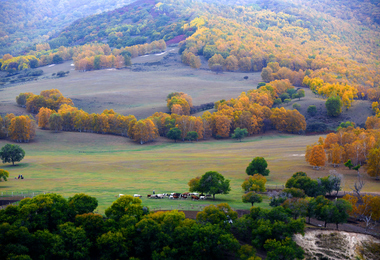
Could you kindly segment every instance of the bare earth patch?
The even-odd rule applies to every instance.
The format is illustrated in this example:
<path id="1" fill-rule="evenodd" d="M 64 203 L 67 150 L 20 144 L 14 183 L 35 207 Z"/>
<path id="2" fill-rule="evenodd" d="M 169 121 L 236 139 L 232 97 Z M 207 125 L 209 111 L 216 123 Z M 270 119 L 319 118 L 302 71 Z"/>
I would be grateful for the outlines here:
<path id="1" fill-rule="evenodd" d="M 355 259 L 356 254 L 355 251 L 356 247 L 363 241 L 367 241 L 372 239 L 376 242 L 380 242 L 380 240 L 376 239 L 369 235 L 339 231 L 307 230 L 304 236 L 297 234 L 294 237 L 295 242 L 305 250 L 305 259 L 327 259 L 332 260 L 351 259 Z"/>

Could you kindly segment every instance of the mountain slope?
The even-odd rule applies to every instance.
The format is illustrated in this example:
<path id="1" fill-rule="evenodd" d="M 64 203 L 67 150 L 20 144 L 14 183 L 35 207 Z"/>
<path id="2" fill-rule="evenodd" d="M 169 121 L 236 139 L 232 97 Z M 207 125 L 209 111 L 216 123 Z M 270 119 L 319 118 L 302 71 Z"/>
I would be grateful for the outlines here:
<path id="1" fill-rule="evenodd" d="M 79 18 L 85 17 L 95 13 L 99 13 L 121 7 L 131 3 L 135 0 L 120 0 L 116 1 L 108 0 L 21 0 L 2 0 L 0 3 L 0 54 L 10 53 L 14 54 L 21 51 L 25 47 L 35 43 L 44 42 L 68 25 Z"/>

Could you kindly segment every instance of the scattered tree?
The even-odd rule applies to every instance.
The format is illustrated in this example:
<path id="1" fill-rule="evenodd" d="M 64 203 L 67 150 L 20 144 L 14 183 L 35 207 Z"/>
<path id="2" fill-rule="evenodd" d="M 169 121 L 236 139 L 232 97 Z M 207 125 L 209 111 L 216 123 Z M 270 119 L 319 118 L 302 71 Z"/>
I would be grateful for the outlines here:
<path id="1" fill-rule="evenodd" d="M 249 175 L 260 174 L 264 176 L 268 176 L 270 172 L 267 168 L 268 165 L 266 161 L 263 157 L 257 157 L 252 160 L 252 161 L 248 166 L 246 169 L 246 173 Z"/>
<path id="2" fill-rule="evenodd" d="M 339 116 L 340 115 L 342 111 L 341 106 L 342 108 L 342 101 L 339 96 L 335 95 L 331 95 L 327 100 L 325 104 L 327 111 L 328 116 L 335 117 Z"/>
<path id="3" fill-rule="evenodd" d="M 230 180 L 225 179 L 224 176 L 219 173 L 215 171 L 208 171 L 201 177 L 199 181 L 199 185 L 194 185 L 193 188 L 194 186 L 197 190 L 196 191 L 208 193 L 213 195 L 213 200 L 215 200 L 215 195 L 218 194 L 228 194 L 231 189 L 230 186 Z"/>
<path id="4" fill-rule="evenodd" d="M 0 183 L 2 180 L 7 181 L 7 179 L 9 176 L 9 172 L 2 169 L 0 169 Z"/>
<path id="5" fill-rule="evenodd" d="M 176 143 L 176 140 L 180 140 L 181 138 L 182 131 L 176 127 L 170 129 L 166 136 L 170 139 L 175 140 Z"/>
<path id="6" fill-rule="evenodd" d="M 251 191 L 247 193 L 242 196 L 242 201 L 245 203 L 251 203 L 252 207 L 254 203 L 261 203 L 262 201 L 262 196 L 253 191 Z"/>
<path id="7" fill-rule="evenodd" d="M 198 133 L 195 131 L 191 131 L 187 133 L 186 138 L 186 139 L 191 141 L 191 142 L 198 139 Z"/>
<path id="8" fill-rule="evenodd" d="M 241 143 L 242 138 L 243 138 L 248 135 L 248 132 L 246 128 L 240 129 L 240 127 L 238 127 L 234 130 L 234 134 L 232 134 L 232 138 L 239 140 L 240 140 Z"/>
<path id="9" fill-rule="evenodd" d="M 19 162 L 20 161 L 24 158 L 25 154 L 25 152 L 20 146 L 11 144 L 6 144 L 5 146 L 1 148 L 0 154 L 0 158 L 1 158 L 3 163 L 12 163 L 13 166 L 15 162 Z"/>
<path id="10" fill-rule="evenodd" d="M 317 109 L 315 105 L 310 105 L 307 109 L 307 113 L 311 116 L 315 116 L 317 113 Z"/>

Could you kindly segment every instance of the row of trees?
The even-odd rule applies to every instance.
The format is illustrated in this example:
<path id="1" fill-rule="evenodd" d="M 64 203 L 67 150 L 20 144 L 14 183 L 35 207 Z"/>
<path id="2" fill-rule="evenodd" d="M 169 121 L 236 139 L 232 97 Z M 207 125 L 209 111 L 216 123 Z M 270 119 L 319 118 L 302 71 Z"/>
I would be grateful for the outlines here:
<path id="1" fill-rule="evenodd" d="M 77 194 L 68 199 L 56 194 L 47 194 L 28 199 L 24 199 L 17 205 L 11 205 L 0 212 L 0 244 L 2 248 L 0 255 L 2 259 L 14 258 L 33 259 L 44 257 L 48 259 L 136 259 L 164 258 L 183 259 L 223 259 L 228 255 L 233 255 L 240 259 L 251 259 L 260 260 L 252 246 L 259 248 L 264 247 L 268 252 L 268 259 L 285 259 L 302 258 L 304 252 L 290 239 L 294 233 L 303 233 L 304 227 L 304 220 L 293 220 L 287 211 L 281 207 L 268 210 L 253 207 L 250 214 L 238 220 L 237 213 L 232 210 L 228 204 L 210 205 L 197 214 L 196 220 L 185 219 L 185 213 L 176 211 L 160 212 L 149 212 L 149 208 L 143 206 L 141 200 L 128 195 L 122 196 L 112 203 L 105 211 L 105 216 L 93 213 L 98 204 L 97 199 L 84 194 Z M 237 237 L 249 243 L 241 246 L 231 231 L 232 227 L 238 230 Z M 178 244 L 178 240 L 187 242 Z"/>
<path id="2" fill-rule="evenodd" d="M 155 113 L 147 119 L 137 121 L 133 115 L 125 116 L 116 113 L 112 110 L 106 110 L 99 114 L 89 114 L 72 106 L 72 100 L 64 97 L 58 89 L 44 90 L 38 96 L 31 93 L 22 93 L 15 98 L 18 104 L 27 108 L 31 112 L 37 112 L 38 126 L 44 129 L 85 132 L 108 133 L 127 136 L 142 144 L 153 140 L 159 136 L 164 136 L 175 140 L 182 139 L 196 140 L 209 138 L 213 136 L 217 138 L 223 138 L 228 137 L 238 128 L 247 134 L 251 135 L 264 131 L 272 125 L 279 131 L 297 132 L 306 128 L 305 118 L 296 110 L 290 111 L 280 108 L 269 109 L 273 102 L 273 98 L 292 87 L 288 80 L 276 81 L 249 92 L 249 97 L 244 93 L 237 99 L 217 101 L 215 105 L 218 111 L 212 114 L 206 110 L 201 117 L 188 116 L 193 106 L 191 97 L 183 92 L 173 92 L 167 96 L 167 107 L 173 111 L 171 115 L 160 112 Z M 179 130 L 172 132 L 170 136 L 166 136 L 173 127 Z M 234 138 L 241 139 L 241 135 L 234 134 Z"/>
<path id="3" fill-rule="evenodd" d="M 16 97 L 17 104 L 21 106 L 26 107 L 27 111 L 33 113 L 38 113 L 41 108 L 48 108 L 52 110 L 57 110 L 64 104 L 69 105 L 73 105 L 72 100 L 63 96 L 61 92 L 57 89 L 47 90 L 41 91 L 40 95 L 36 95 L 32 93 L 20 93 L 20 95 Z"/>
<path id="4" fill-rule="evenodd" d="M 101 69 L 106 68 L 120 68 L 131 65 L 131 58 L 147 54 L 161 52 L 166 50 L 166 43 L 162 40 L 149 43 L 140 44 L 129 47 L 111 50 L 108 44 L 89 44 L 81 46 L 67 47 L 62 46 L 57 49 L 51 50 L 45 46 L 44 48 L 40 48 L 36 51 L 32 51 L 29 55 L 14 57 L 9 54 L 5 54 L 1 60 L 0 58 L 0 69 L 6 71 L 17 71 L 52 64 L 57 64 L 63 61 L 73 59 L 76 70 L 84 71 Z"/>

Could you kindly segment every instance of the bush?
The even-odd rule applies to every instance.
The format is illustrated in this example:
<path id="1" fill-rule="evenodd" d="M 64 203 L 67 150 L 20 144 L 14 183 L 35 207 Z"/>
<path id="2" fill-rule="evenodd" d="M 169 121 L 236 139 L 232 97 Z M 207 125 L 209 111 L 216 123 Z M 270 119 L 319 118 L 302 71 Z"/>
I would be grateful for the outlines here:
<path id="1" fill-rule="evenodd" d="M 280 98 L 283 103 L 285 99 L 290 99 L 290 97 L 288 93 L 284 93 L 280 95 L 279 98 Z"/>
<path id="2" fill-rule="evenodd" d="M 38 70 L 34 70 L 29 72 L 27 75 L 30 76 L 39 76 L 43 74 L 43 70 L 39 69 Z"/>
<path id="3" fill-rule="evenodd" d="M 327 129 L 327 125 L 324 123 L 318 122 L 316 123 L 312 123 L 307 125 L 306 131 L 309 132 L 325 132 Z"/>
<path id="4" fill-rule="evenodd" d="M 293 109 L 299 110 L 301 107 L 302 106 L 297 103 L 294 103 L 292 107 L 293 107 Z"/>
<path id="5" fill-rule="evenodd" d="M 317 113 L 317 109 L 315 105 L 310 105 L 307 109 L 307 113 L 311 116 L 315 116 Z"/>
<path id="6" fill-rule="evenodd" d="M 278 105 L 282 103 L 282 100 L 279 98 L 278 98 L 274 100 L 274 105 Z"/>
<path id="7" fill-rule="evenodd" d="M 288 103 L 291 102 L 291 99 L 286 99 L 285 98 L 284 103 Z"/>
<path id="8" fill-rule="evenodd" d="M 258 89 L 261 87 L 266 85 L 266 83 L 264 82 L 259 82 L 257 86 L 257 90 Z"/>
<path id="9" fill-rule="evenodd" d="M 340 97 L 332 95 L 332 96 L 329 97 L 325 104 L 327 111 L 328 116 L 335 117 L 339 116 L 340 115 L 342 111 L 341 106 L 342 108 L 342 101 Z"/>
<path id="10" fill-rule="evenodd" d="M 66 73 L 63 71 L 59 71 L 59 73 L 58 71 L 56 75 L 59 77 L 64 77 Z"/>

